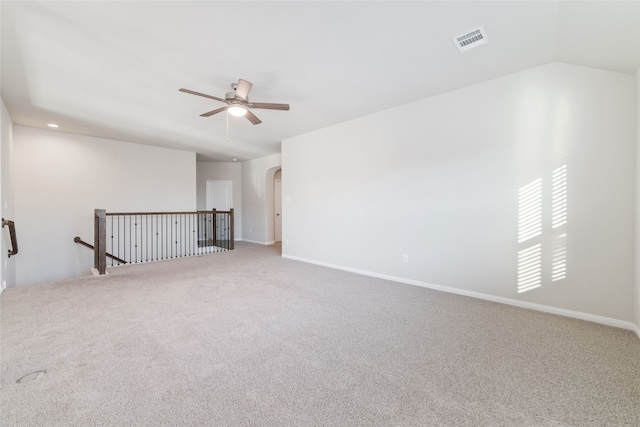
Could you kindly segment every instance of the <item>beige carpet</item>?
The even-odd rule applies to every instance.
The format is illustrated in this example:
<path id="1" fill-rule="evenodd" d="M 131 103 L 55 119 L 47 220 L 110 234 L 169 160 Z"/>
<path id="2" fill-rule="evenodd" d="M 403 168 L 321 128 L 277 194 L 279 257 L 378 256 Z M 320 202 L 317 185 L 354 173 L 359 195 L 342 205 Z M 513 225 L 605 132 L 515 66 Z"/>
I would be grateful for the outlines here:
<path id="1" fill-rule="evenodd" d="M 640 342 L 633 332 L 324 268 L 279 258 L 278 247 L 237 244 L 237 251 L 111 269 L 109 277 L 85 277 L 58 283 L 6 290 L 1 296 L 1 426 L 561 426 L 640 426 Z"/>

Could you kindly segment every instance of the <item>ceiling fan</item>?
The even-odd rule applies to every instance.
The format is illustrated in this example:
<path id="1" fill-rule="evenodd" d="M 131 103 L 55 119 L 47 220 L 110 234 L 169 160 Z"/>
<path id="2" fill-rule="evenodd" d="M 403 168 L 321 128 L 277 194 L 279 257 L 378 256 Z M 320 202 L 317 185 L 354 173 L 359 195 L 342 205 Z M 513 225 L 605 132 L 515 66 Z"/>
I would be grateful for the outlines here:
<path id="1" fill-rule="evenodd" d="M 252 108 L 257 109 L 280 110 L 289 111 L 289 104 L 253 102 L 249 101 L 248 95 L 253 85 L 251 82 L 241 79 L 237 83 L 232 83 L 231 85 L 234 91 L 227 93 L 224 99 L 183 88 L 178 90 L 182 92 L 207 98 L 222 102 L 228 105 L 223 107 L 201 114 L 202 117 L 209 117 L 226 110 L 230 114 L 236 116 L 245 116 L 249 121 L 255 125 L 260 124 L 261 120 L 250 111 Z"/>

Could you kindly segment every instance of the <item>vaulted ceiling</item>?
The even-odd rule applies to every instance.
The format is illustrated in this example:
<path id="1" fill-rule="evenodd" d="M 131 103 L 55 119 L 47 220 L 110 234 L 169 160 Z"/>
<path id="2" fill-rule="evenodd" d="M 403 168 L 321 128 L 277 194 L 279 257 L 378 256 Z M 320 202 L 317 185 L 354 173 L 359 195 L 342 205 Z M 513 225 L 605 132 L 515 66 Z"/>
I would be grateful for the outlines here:
<path id="1" fill-rule="evenodd" d="M 60 131 L 194 151 L 200 160 L 246 160 L 278 152 L 282 140 L 351 119 L 550 62 L 557 61 L 632 74 L 640 67 L 640 3 L 636 1 L 515 1 L 307 2 L 303 1 L 165 2 L 142 1 L 96 2 L 1 2 L 1 94 L 15 124 L 41 128 L 56 122 Z M 240 78 L 253 82 L 250 101 L 289 103 L 291 111 L 253 110 L 264 123 L 254 126 L 246 118 L 229 117 L 224 113 L 205 118 L 198 116 L 225 104 L 177 91 L 186 88 L 222 98 Z M 483 25 L 490 43 L 460 54 L 451 38 Z"/>

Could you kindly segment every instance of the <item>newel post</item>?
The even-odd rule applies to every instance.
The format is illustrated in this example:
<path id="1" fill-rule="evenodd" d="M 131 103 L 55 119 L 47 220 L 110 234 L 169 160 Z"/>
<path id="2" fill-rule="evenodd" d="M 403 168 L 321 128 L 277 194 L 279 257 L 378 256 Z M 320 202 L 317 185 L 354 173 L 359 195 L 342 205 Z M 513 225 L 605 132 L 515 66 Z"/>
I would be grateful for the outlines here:
<path id="1" fill-rule="evenodd" d="M 106 209 L 94 209 L 94 268 L 98 271 L 100 275 L 104 275 L 106 272 Z"/>
<path id="2" fill-rule="evenodd" d="M 213 208 L 212 211 L 212 242 L 213 246 L 217 246 L 217 215 L 216 208 Z"/>
<path id="3" fill-rule="evenodd" d="M 230 210 L 230 242 L 229 244 L 230 250 L 234 250 L 234 210 L 232 207 Z"/>

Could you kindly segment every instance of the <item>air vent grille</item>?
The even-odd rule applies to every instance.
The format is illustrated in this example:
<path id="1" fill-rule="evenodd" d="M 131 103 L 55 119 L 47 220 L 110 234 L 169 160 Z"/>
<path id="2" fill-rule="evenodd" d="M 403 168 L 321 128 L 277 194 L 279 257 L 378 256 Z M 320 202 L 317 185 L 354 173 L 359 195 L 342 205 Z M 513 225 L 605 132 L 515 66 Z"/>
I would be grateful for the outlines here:
<path id="1" fill-rule="evenodd" d="M 481 26 L 477 28 L 464 33 L 452 39 L 454 43 L 460 52 L 464 52 L 468 50 L 487 43 L 488 39 L 483 27 Z"/>

